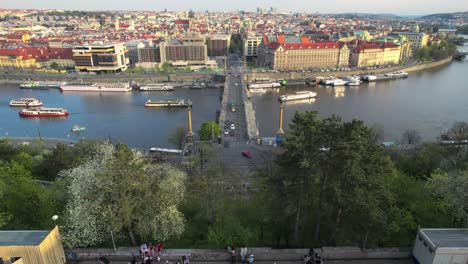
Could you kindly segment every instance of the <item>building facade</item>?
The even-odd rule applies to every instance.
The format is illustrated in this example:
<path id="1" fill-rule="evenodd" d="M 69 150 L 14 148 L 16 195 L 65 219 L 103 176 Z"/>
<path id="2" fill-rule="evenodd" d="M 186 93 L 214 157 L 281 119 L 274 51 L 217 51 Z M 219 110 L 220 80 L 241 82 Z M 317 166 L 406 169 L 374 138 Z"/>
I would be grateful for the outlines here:
<path id="1" fill-rule="evenodd" d="M 258 55 L 258 46 L 261 44 L 262 40 L 262 36 L 258 35 L 254 36 L 248 36 L 244 38 L 243 39 L 243 51 L 244 57 L 257 57 Z"/>
<path id="2" fill-rule="evenodd" d="M 207 46 L 207 53 L 209 57 L 224 57 L 228 56 L 229 52 L 230 39 L 230 35 L 217 35 L 213 36 L 206 36 L 205 38 L 205 42 Z"/>
<path id="3" fill-rule="evenodd" d="M 349 63 L 349 49 L 346 44 L 338 42 L 314 42 L 305 37 L 299 38 L 289 38 L 281 36 L 269 36 L 265 35 L 258 49 L 258 65 L 261 67 L 267 67 L 278 70 L 290 70 L 318 68 L 337 68 L 348 67 Z"/>
<path id="4" fill-rule="evenodd" d="M 350 59 L 350 67 L 363 67 L 379 65 L 391 65 L 400 64 L 401 60 L 401 46 L 396 45 L 392 43 L 382 43 L 364 43 L 360 44 L 354 49 L 352 51 Z"/>
<path id="5" fill-rule="evenodd" d="M 97 45 L 91 45 L 75 46 L 73 49 L 73 56 L 75 63 L 75 68 L 77 71 L 94 72 L 120 72 L 126 70 L 129 63 L 128 55 L 127 50 L 124 44 L 120 43 L 119 44 Z"/>
<path id="6" fill-rule="evenodd" d="M 417 50 L 422 47 L 427 46 L 430 36 L 427 34 L 420 32 L 399 32 L 398 34 L 402 36 L 405 36 L 410 43 L 411 41 L 411 47 L 413 52 Z"/>

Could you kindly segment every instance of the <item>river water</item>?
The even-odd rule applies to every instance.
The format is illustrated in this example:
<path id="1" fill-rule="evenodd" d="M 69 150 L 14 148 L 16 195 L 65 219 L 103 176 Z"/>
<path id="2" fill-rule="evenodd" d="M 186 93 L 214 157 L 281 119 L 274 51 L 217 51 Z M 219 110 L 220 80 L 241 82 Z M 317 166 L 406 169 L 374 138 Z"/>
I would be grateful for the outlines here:
<path id="1" fill-rule="evenodd" d="M 358 87 L 334 87 L 300 85 L 277 89 L 262 95 L 253 94 L 252 99 L 254 103 L 260 135 L 265 136 L 274 136 L 278 129 L 279 111 L 279 105 L 278 96 L 300 90 L 310 90 L 317 93 L 315 100 L 302 102 L 289 102 L 284 105 L 284 128 L 287 133 L 287 124 L 291 119 L 296 111 L 318 111 L 320 117 L 328 117 L 333 114 L 340 116 L 347 121 L 354 118 L 364 120 L 367 125 L 383 127 L 385 140 L 395 141 L 400 139 L 403 131 L 407 129 L 416 129 L 425 140 L 435 140 L 437 136 L 455 121 L 468 121 L 468 60 L 460 62 L 454 62 L 447 66 L 421 72 L 411 73 L 407 79 L 384 81 L 373 83 L 363 83 Z M 464 50 L 468 50 L 468 46 L 464 45 Z"/>
<path id="2" fill-rule="evenodd" d="M 173 92 L 144 92 L 136 91 L 125 93 L 61 92 L 55 89 L 45 90 L 33 90 L 19 89 L 19 85 L 7 84 L 0 84 L 0 136 L 19 137 L 52 137 L 74 139 L 86 138 L 101 139 L 110 139 L 115 142 L 123 142 L 137 148 L 164 147 L 170 147 L 168 139 L 177 126 L 187 126 L 187 112 L 186 108 L 159 109 L 145 108 L 144 103 L 149 99 L 174 98 L 190 98 L 193 103 L 192 115 L 194 129 L 199 128 L 200 124 L 206 121 L 215 119 L 216 111 L 219 107 L 221 94 L 218 88 L 193 89 L 181 88 L 177 89 Z M 46 107 L 64 107 L 71 113 L 67 118 L 20 118 L 18 114 L 21 108 L 9 107 L 9 100 L 22 97 L 35 97 L 42 101 Z M 73 125 L 86 126 L 86 131 L 78 133 L 70 133 Z"/>
<path id="3" fill-rule="evenodd" d="M 179 88 L 172 92 L 143 92 L 135 91 L 127 93 L 97 93 L 61 92 L 57 90 L 24 90 L 13 84 L 0 84 L 0 137 L 52 137 L 74 139 L 86 138 L 101 139 L 111 138 L 114 142 L 120 141 L 137 148 L 162 147 L 172 147 L 167 140 L 177 126 L 187 126 L 187 109 L 146 109 L 143 104 L 149 99 L 168 98 L 190 98 L 193 103 L 193 122 L 194 130 L 198 129 L 201 123 L 215 119 L 216 110 L 220 107 L 221 89 L 193 89 Z M 433 140 L 455 121 L 468 121 L 468 60 L 456 62 L 441 68 L 411 74 L 407 79 L 365 84 L 357 87 L 293 86 L 281 88 L 266 94 L 252 96 L 261 136 L 274 136 L 278 128 L 279 106 L 278 95 L 308 89 L 317 92 L 317 98 L 313 102 L 297 103 L 287 103 L 284 108 L 285 112 L 285 130 L 295 111 L 316 110 L 322 118 L 336 114 L 347 120 L 354 118 L 362 119 L 370 126 L 376 125 L 383 126 L 385 140 L 398 140 L 405 129 L 415 129 L 427 140 Z M 19 118 L 18 113 L 20 109 L 9 107 L 9 100 L 22 97 L 35 97 L 43 101 L 46 107 L 64 107 L 72 113 L 66 118 L 50 119 Z M 69 132 L 73 125 L 87 126 L 86 131 L 77 134 Z M 468 50 L 466 44 L 463 50 Z"/>

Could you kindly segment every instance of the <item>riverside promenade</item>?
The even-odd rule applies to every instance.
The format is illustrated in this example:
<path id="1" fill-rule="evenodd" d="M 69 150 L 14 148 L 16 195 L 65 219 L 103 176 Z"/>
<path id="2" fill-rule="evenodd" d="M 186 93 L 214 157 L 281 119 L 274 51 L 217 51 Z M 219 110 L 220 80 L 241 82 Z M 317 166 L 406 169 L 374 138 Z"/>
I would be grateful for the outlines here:
<path id="1" fill-rule="evenodd" d="M 318 252 L 322 252 L 324 263 L 362 263 L 385 264 L 407 264 L 411 263 L 411 249 L 385 248 L 363 250 L 356 247 L 340 247 L 336 248 L 328 247 L 324 247 L 319 249 L 313 249 Z M 104 256 L 114 263 L 127 263 L 135 256 L 139 256 L 139 248 L 119 248 L 115 251 L 111 249 L 66 249 L 67 263 L 93 263 L 92 261 Z M 231 255 L 225 250 L 203 249 L 164 249 L 160 258 L 162 263 L 175 263 L 180 262 L 180 256 L 187 256 L 191 263 L 229 263 L 231 259 Z M 265 247 L 263 248 L 249 248 L 249 253 L 254 254 L 255 263 L 302 263 L 303 256 L 309 254 L 309 249 L 274 249 Z"/>

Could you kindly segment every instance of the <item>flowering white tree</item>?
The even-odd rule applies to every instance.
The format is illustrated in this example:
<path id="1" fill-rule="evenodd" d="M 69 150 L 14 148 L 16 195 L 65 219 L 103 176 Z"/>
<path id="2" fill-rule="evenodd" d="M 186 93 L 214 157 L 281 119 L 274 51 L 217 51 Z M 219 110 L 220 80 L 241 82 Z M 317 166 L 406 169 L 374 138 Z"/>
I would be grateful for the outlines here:
<path id="1" fill-rule="evenodd" d="M 185 173 L 166 164 L 150 164 L 138 153 L 123 145 L 114 146 L 108 143 L 96 145 L 95 153 L 91 155 L 88 161 L 78 167 L 62 172 L 62 176 L 69 182 L 66 224 L 64 234 L 64 240 L 68 246 L 81 247 L 99 244 L 109 239 L 111 231 L 118 232 L 126 232 L 135 246 L 136 244 L 135 233 L 144 238 L 151 238 L 157 240 L 164 240 L 181 235 L 184 229 L 184 219 L 178 208 L 183 199 L 185 190 Z"/>

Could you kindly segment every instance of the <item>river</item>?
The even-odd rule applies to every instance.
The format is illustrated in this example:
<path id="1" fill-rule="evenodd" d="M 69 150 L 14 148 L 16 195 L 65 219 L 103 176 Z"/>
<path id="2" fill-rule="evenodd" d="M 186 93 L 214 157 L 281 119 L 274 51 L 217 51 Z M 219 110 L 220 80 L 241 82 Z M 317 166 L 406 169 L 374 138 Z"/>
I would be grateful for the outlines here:
<path id="1" fill-rule="evenodd" d="M 221 89 L 192 89 L 178 88 L 173 92 L 143 92 L 135 91 L 127 93 L 97 93 L 61 92 L 57 90 L 24 90 L 13 84 L 0 84 L 0 137 L 53 137 L 71 139 L 89 138 L 96 139 L 106 139 L 111 138 L 113 142 L 124 142 L 135 148 L 171 147 L 168 138 L 177 126 L 187 126 L 187 109 L 148 109 L 143 106 L 147 99 L 169 98 L 190 98 L 193 103 L 193 126 L 196 131 L 203 122 L 214 120 L 216 111 L 220 106 Z M 299 90 L 310 89 L 318 94 L 313 102 L 293 104 L 289 103 L 285 105 L 285 128 L 295 112 L 309 110 L 318 111 L 321 118 L 336 114 L 349 121 L 353 118 L 362 119 L 370 126 L 378 125 L 383 127 L 385 140 L 398 140 L 405 129 L 415 129 L 427 140 L 433 140 L 445 129 L 451 126 L 454 121 L 468 121 L 468 78 L 468 60 L 461 62 L 455 62 L 440 68 L 411 74 L 407 79 L 364 84 L 358 87 L 290 86 L 262 95 L 253 95 L 252 97 L 261 136 L 274 136 L 278 128 L 279 104 L 277 99 L 279 95 Z M 43 101 L 46 107 L 64 107 L 72 113 L 66 118 L 52 119 L 19 118 L 18 113 L 20 109 L 9 107 L 9 100 L 22 97 L 35 97 Z M 73 125 L 86 126 L 86 131 L 78 133 L 69 132 Z M 468 50 L 466 44 L 463 50 Z"/>
<path id="2" fill-rule="evenodd" d="M 145 108 L 144 103 L 149 99 L 172 98 L 186 98 L 191 99 L 193 103 L 192 116 L 194 129 L 198 129 L 203 122 L 215 119 L 216 111 L 219 107 L 221 93 L 219 88 L 192 89 L 182 88 L 177 89 L 173 92 L 144 92 L 136 91 L 125 93 L 61 92 L 55 89 L 45 90 L 34 90 L 20 89 L 18 85 L 10 84 L 0 84 L 0 137 L 52 137 L 72 139 L 90 138 L 95 139 L 110 139 L 114 142 L 123 142 L 137 148 L 164 147 L 170 147 L 168 139 L 176 127 L 181 126 L 187 127 L 187 112 L 186 108 L 159 109 Z M 42 101 L 45 107 L 64 107 L 71 113 L 67 118 L 20 118 L 18 114 L 21 108 L 9 107 L 9 100 L 23 97 L 35 97 Z M 78 133 L 71 133 L 72 125 L 86 126 L 86 131 Z"/>
<path id="3" fill-rule="evenodd" d="M 299 85 L 276 89 L 265 94 L 253 94 L 251 99 L 254 104 L 260 135 L 265 136 L 274 136 L 278 129 L 279 111 L 279 105 L 278 96 L 300 90 L 310 90 L 317 93 L 315 100 L 301 103 L 288 102 L 284 106 L 284 127 L 287 134 L 288 124 L 296 111 L 318 111 L 320 118 L 328 117 L 333 114 L 340 116 L 345 120 L 350 120 L 354 118 L 364 120 L 367 125 L 383 127 L 385 141 L 398 141 L 405 129 L 413 129 L 419 132 L 424 140 L 434 140 L 455 121 L 468 121 L 468 60 L 460 62 L 454 62 L 447 66 L 425 71 L 412 73 L 407 79 L 384 81 L 373 83 L 363 83 L 358 87 L 334 87 Z M 468 45 L 461 48 L 467 51 Z"/>

